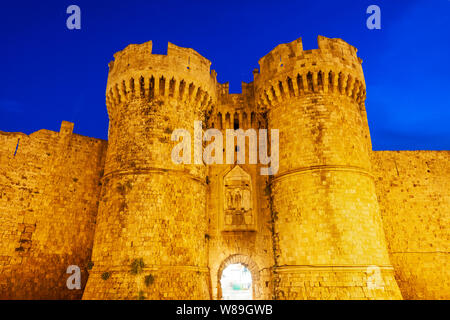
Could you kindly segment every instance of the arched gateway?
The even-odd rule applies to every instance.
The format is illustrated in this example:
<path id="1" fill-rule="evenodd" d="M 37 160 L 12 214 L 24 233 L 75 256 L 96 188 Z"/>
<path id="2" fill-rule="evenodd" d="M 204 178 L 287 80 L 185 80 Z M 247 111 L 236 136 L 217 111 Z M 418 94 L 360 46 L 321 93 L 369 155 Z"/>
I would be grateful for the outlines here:
<path id="1" fill-rule="evenodd" d="M 225 259 L 220 266 L 217 273 L 217 299 L 222 299 L 222 293 L 221 280 L 223 272 L 227 267 L 233 264 L 240 264 L 246 267 L 250 271 L 252 279 L 252 295 L 253 299 L 257 300 L 262 299 L 261 281 L 260 276 L 260 271 L 256 263 L 249 257 L 245 255 L 238 254 L 234 254 Z"/>

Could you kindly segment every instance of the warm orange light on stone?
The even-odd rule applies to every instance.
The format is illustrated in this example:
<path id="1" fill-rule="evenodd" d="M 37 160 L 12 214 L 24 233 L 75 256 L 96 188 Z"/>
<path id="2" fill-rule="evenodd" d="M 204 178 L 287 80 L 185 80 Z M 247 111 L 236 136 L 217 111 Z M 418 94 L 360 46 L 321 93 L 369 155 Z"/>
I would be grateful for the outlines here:
<path id="1" fill-rule="evenodd" d="M 195 51 L 169 44 L 167 55 L 152 54 L 152 42 L 130 46 L 115 54 L 110 66 L 106 94 L 106 102 L 110 121 L 108 142 L 73 134 L 73 124 L 63 121 L 60 132 L 41 130 L 30 135 L 0 132 L 0 299 L 220 299 L 220 275 L 229 264 L 242 263 L 252 272 L 253 297 L 259 299 L 450 299 L 449 283 L 450 151 L 373 151 L 364 103 L 366 94 L 364 75 L 354 47 L 339 39 L 330 39 L 319 36 L 319 49 L 303 51 L 301 39 L 278 46 L 260 60 L 260 70 L 254 70 L 254 82 L 242 84 L 242 94 L 229 94 L 228 85 L 218 83 L 210 62 Z M 273 176 L 260 175 L 261 164 L 247 164 L 238 165 L 173 164 L 171 133 L 178 127 L 193 132 L 195 120 L 203 120 L 203 129 L 216 128 L 223 131 L 234 128 L 279 129 L 279 171 Z M 82 290 L 69 290 L 66 286 L 68 265 L 78 265 L 82 272 Z"/>

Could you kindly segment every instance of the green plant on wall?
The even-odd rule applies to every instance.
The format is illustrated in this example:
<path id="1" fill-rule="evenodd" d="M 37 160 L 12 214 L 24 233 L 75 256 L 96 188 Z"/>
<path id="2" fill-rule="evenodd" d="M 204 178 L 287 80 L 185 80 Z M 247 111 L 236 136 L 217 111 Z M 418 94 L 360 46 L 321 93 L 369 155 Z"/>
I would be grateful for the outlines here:
<path id="1" fill-rule="evenodd" d="M 101 278 L 104 280 L 108 280 L 110 277 L 110 273 L 108 272 L 104 272 L 103 274 L 102 272 Z"/>
<path id="2" fill-rule="evenodd" d="M 172 134 L 172 130 L 173 131 L 171 128 L 167 127 L 164 129 L 164 133 L 167 134 Z"/>
<path id="3" fill-rule="evenodd" d="M 135 259 L 131 264 L 131 268 L 130 273 L 134 275 L 136 275 L 142 273 L 143 269 L 145 266 L 145 264 L 142 258 L 138 258 L 140 259 Z"/>
<path id="4" fill-rule="evenodd" d="M 139 291 L 139 293 L 137 299 L 140 300 L 145 300 L 145 296 L 143 291 Z"/>
<path id="5" fill-rule="evenodd" d="M 154 282 L 154 276 L 152 274 L 148 274 L 150 275 L 145 276 L 144 280 L 145 284 L 147 287 L 153 284 Z"/>

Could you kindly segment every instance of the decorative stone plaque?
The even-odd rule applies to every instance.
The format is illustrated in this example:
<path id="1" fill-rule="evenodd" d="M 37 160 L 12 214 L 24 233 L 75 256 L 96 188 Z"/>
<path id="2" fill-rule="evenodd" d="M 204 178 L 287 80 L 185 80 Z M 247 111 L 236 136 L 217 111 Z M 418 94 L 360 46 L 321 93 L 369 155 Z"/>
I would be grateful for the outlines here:
<path id="1" fill-rule="evenodd" d="M 224 219 L 223 223 L 224 231 L 238 231 L 253 230 L 255 222 L 254 223 L 252 188 L 251 176 L 239 166 L 235 166 L 232 170 L 225 175 L 223 181 L 224 184 L 223 189 L 223 205 Z"/>

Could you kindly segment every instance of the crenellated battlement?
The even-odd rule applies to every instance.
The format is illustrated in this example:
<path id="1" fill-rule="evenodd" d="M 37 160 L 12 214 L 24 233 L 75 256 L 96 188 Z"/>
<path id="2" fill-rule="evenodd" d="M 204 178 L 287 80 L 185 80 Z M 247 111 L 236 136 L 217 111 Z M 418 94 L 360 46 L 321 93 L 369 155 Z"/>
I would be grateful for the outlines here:
<path id="1" fill-rule="evenodd" d="M 336 63 L 342 66 L 358 71 L 362 71 L 361 65 L 362 61 L 357 55 L 357 49 L 341 39 L 327 38 L 323 36 L 318 36 L 318 49 L 307 50 L 303 50 L 303 46 L 301 37 L 289 43 L 280 44 L 259 60 L 260 70 L 259 74 L 268 77 L 272 73 L 276 73 L 297 67 L 305 67 L 309 62 L 311 66 L 318 63 Z"/>
<path id="2" fill-rule="evenodd" d="M 229 93 L 229 82 L 221 84 L 217 83 L 217 104 L 211 115 L 208 125 L 215 128 L 222 129 L 231 129 L 237 127 L 242 129 L 255 128 L 263 128 L 266 122 L 263 115 L 256 108 L 254 96 L 254 82 L 246 83 L 242 81 L 242 93 Z"/>
<path id="3" fill-rule="evenodd" d="M 340 39 L 330 39 L 319 35 L 318 40 L 319 48 L 305 51 L 300 38 L 290 43 L 280 44 L 265 56 L 259 60 L 260 72 L 254 72 L 255 84 L 255 96 L 259 105 L 265 108 L 282 101 L 286 98 L 297 97 L 305 94 L 321 92 L 346 95 L 359 104 L 365 101 L 365 82 L 361 64 L 362 60 L 356 55 L 357 49 Z"/>
<path id="4" fill-rule="evenodd" d="M 184 103 L 192 104 L 202 108 L 208 108 L 216 99 L 216 72 L 210 69 L 211 62 L 192 49 L 179 47 L 171 43 L 168 43 L 167 55 L 152 54 L 152 41 L 141 44 L 131 44 L 121 51 L 114 54 L 114 60 L 110 62 L 106 96 L 106 103 L 110 107 L 135 99 L 146 99 L 150 102 L 154 99 L 177 99 Z"/>

